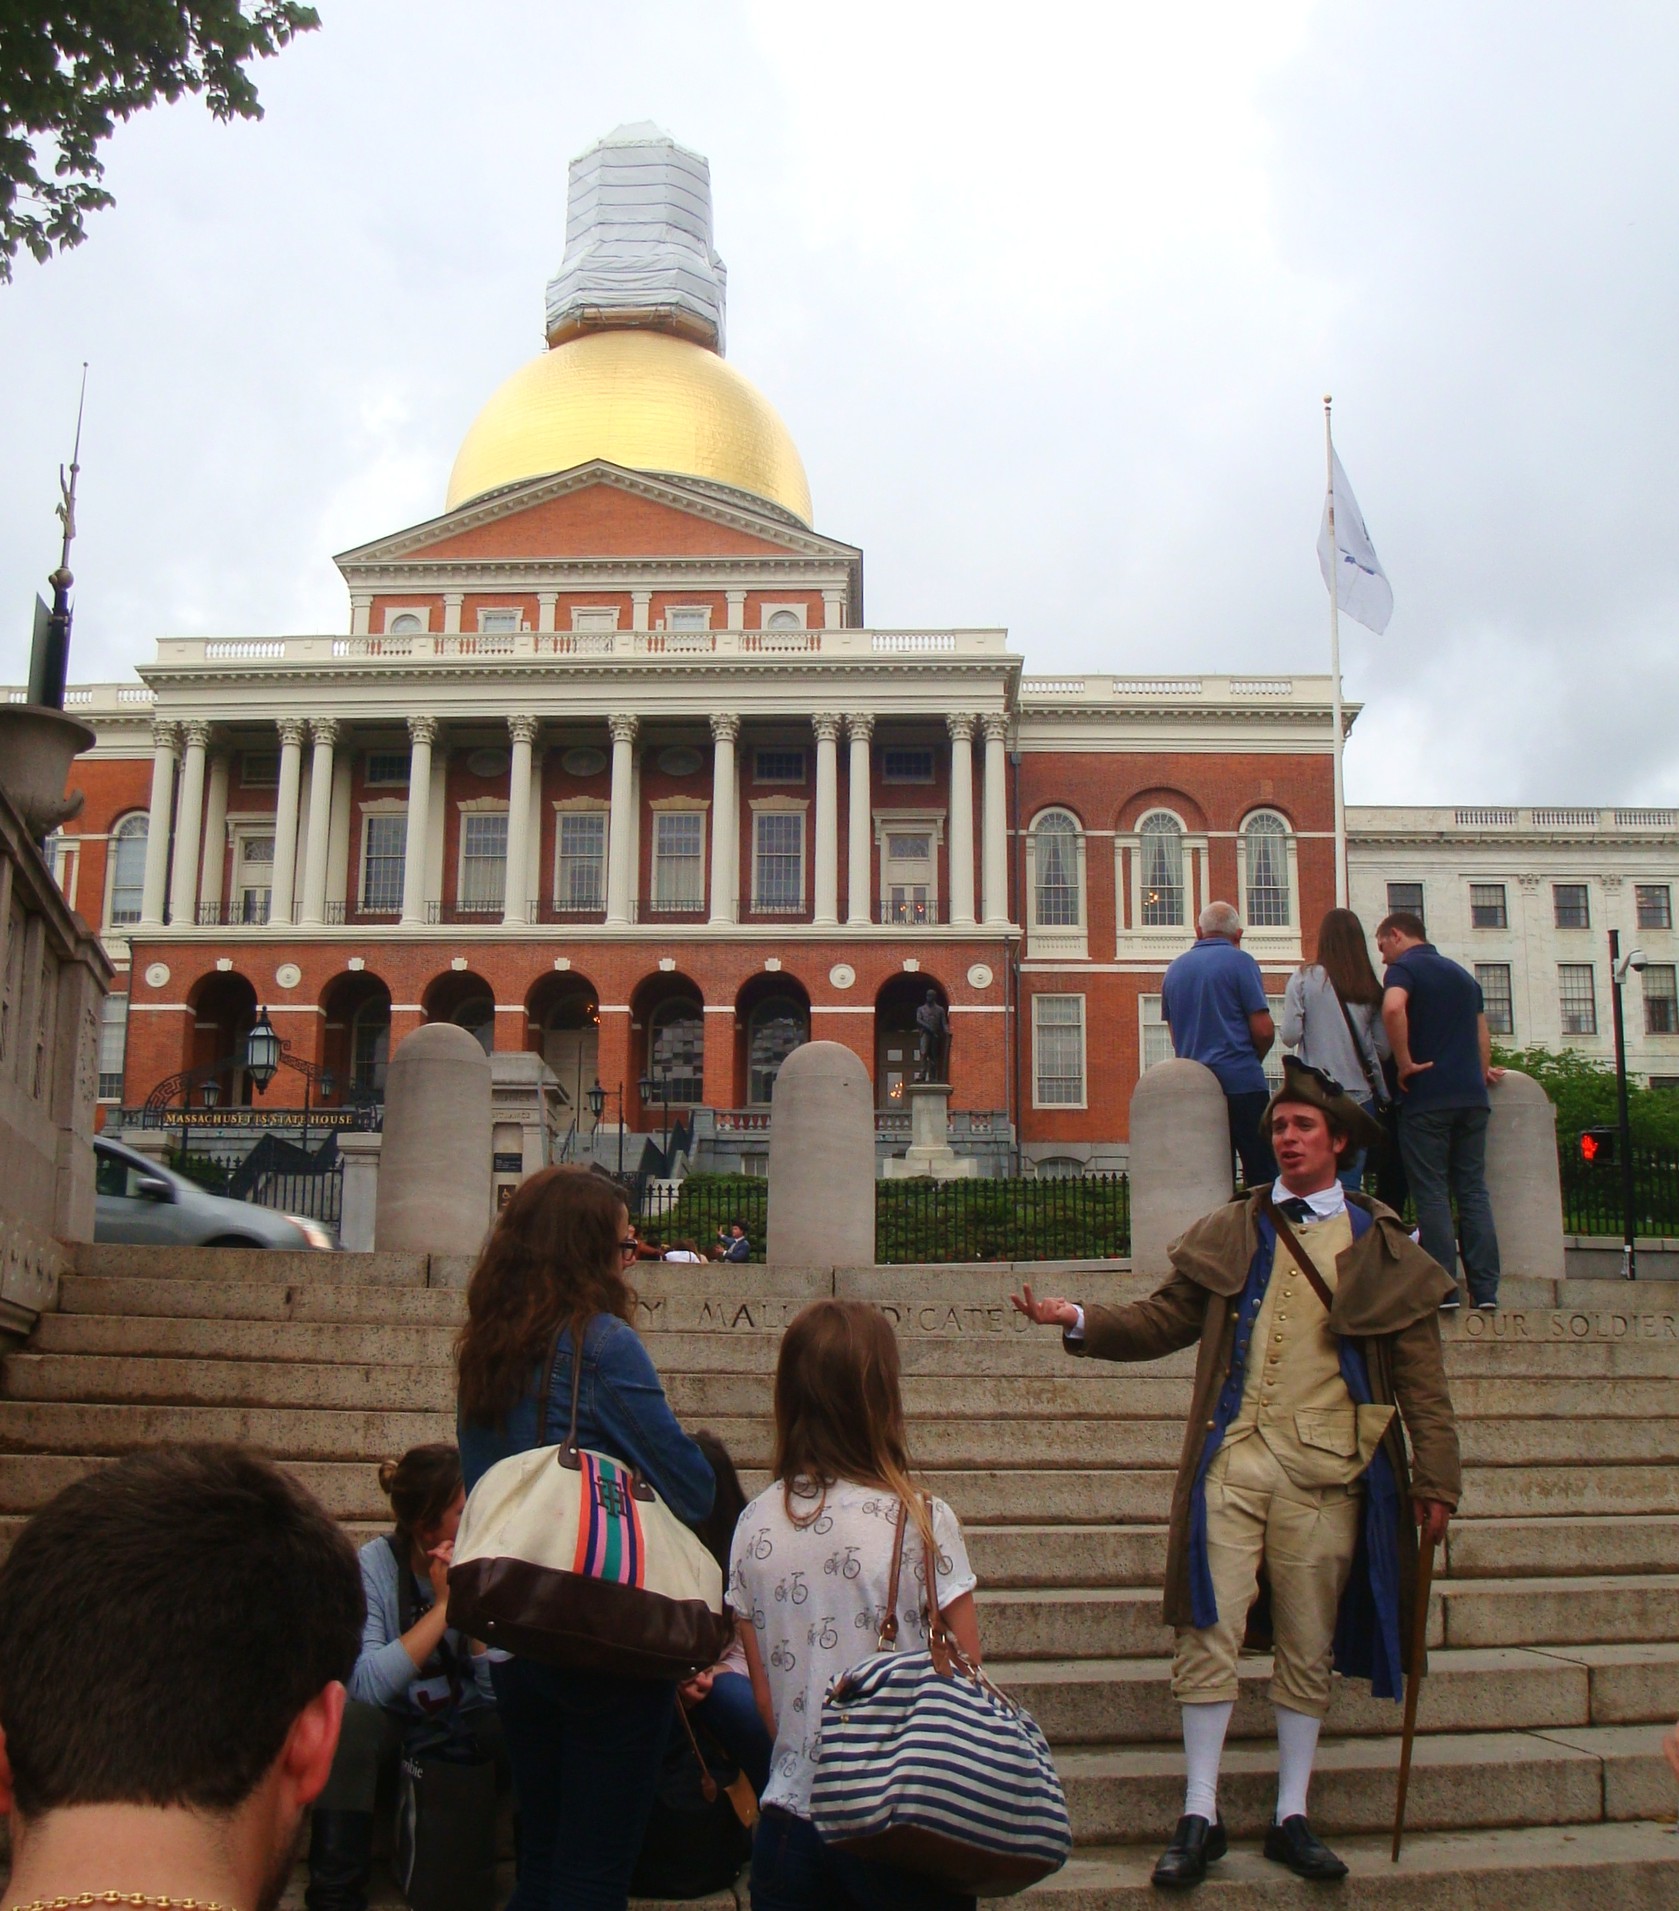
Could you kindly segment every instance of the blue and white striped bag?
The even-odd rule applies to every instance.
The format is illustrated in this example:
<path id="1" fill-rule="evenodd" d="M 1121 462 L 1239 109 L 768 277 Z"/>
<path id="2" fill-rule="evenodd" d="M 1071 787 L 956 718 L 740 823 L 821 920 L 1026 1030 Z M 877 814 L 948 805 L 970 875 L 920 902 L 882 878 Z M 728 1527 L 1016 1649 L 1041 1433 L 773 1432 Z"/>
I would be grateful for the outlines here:
<path id="1" fill-rule="evenodd" d="M 1065 1797 L 1044 1735 L 1031 1716 L 972 1667 L 945 1628 L 937 1607 L 936 1574 L 929 1572 L 929 1650 L 895 1652 L 897 1592 L 906 1506 L 900 1514 L 882 1649 L 835 1679 L 823 1702 L 810 1807 L 812 1823 L 825 1842 L 864 1858 L 931 1875 L 955 1889 L 989 1897 L 1014 1894 L 1061 1868 L 1071 1852 L 1071 1832 Z"/>

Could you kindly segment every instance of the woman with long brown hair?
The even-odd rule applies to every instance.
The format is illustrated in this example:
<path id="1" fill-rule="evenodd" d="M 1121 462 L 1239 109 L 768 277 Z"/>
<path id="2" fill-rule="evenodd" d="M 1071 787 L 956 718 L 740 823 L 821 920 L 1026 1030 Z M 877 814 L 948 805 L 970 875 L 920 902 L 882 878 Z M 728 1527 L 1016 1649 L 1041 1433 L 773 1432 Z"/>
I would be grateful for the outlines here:
<path id="1" fill-rule="evenodd" d="M 873 1650 L 889 1597 L 894 1542 L 907 1510 L 897 1608 L 899 1638 L 910 1651 L 927 1645 L 927 1572 L 932 1564 L 942 1618 L 973 1664 L 981 1658 L 971 1572 L 958 1523 L 942 1500 L 926 1500 L 914 1483 L 907 1443 L 896 1337 L 884 1314 L 863 1303 L 822 1299 L 803 1309 L 786 1331 L 779 1353 L 774 1392 L 774 1482 L 747 1507 L 736 1526 L 728 1598 L 741 1623 L 754 1690 L 775 1742 L 752 1859 L 752 1911 L 802 1911 L 838 1900 L 868 1911 L 952 1911 L 975 1902 L 932 1881 L 824 1846 L 810 1822 L 810 1796 L 823 1696 L 831 1680 Z"/>
<path id="2" fill-rule="evenodd" d="M 636 1298 L 622 1271 L 636 1251 L 619 1187 L 590 1171 L 552 1167 L 525 1180 L 502 1211 L 468 1284 L 466 1321 L 457 1343 L 459 1445 L 467 1489 L 501 1458 L 565 1438 L 571 1412 L 573 1361 L 581 1357 L 577 1440 L 636 1468 L 678 1517 L 695 1524 L 709 1513 L 716 1488 L 711 1465 L 672 1415 L 656 1370 L 632 1324 Z M 520 1878 L 508 1911 L 601 1910 L 624 1906 L 674 1707 L 675 1683 L 556 1668 L 511 1657 L 491 1667 L 520 1808 Z"/>
<path id="3" fill-rule="evenodd" d="M 1282 1045 L 1338 1081 L 1350 1097 L 1374 1115 L 1375 1085 L 1382 1081 L 1381 1065 L 1390 1050 L 1381 1015 L 1382 986 L 1371 961 L 1363 925 L 1353 911 L 1334 907 L 1323 916 L 1316 938 L 1316 960 L 1298 969 L 1287 984 L 1280 1030 Z M 1357 1191 L 1362 1183 L 1366 1149 L 1348 1150 L 1339 1177 L 1347 1189 Z"/>

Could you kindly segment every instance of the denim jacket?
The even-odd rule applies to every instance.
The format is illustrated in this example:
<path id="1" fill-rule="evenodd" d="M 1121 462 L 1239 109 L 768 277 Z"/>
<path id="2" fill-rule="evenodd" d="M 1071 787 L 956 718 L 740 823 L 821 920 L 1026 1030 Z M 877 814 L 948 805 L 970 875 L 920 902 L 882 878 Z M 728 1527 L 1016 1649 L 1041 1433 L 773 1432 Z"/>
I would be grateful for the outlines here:
<path id="1" fill-rule="evenodd" d="M 711 1511 L 716 1483 L 709 1460 L 675 1420 L 649 1355 L 635 1330 L 616 1316 L 600 1313 L 591 1317 L 585 1332 L 577 1431 L 579 1446 L 607 1454 L 638 1469 L 668 1507 L 684 1522 L 695 1523 Z M 540 1363 L 533 1366 L 526 1390 L 500 1427 L 458 1421 L 458 1443 L 467 1491 L 495 1462 L 538 1445 L 538 1397 L 545 1377 Z M 561 1333 L 549 1383 L 545 1441 L 554 1445 L 565 1439 L 571 1413 L 572 1341 L 569 1327 Z"/>

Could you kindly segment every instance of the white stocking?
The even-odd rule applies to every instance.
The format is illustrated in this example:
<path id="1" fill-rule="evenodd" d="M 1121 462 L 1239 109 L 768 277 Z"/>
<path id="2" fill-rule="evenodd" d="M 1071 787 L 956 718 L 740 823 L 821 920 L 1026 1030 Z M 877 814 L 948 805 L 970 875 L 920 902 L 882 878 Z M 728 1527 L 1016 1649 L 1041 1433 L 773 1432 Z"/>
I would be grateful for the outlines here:
<path id="1" fill-rule="evenodd" d="M 1274 1708 L 1279 1750 L 1278 1802 L 1275 1821 L 1280 1824 L 1289 1817 L 1307 1815 L 1307 1797 L 1321 1725 L 1320 1719 L 1277 1704 Z"/>
<path id="2" fill-rule="evenodd" d="M 1202 1816 L 1210 1825 L 1217 1820 L 1217 1792 L 1224 1738 L 1234 1709 L 1234 1702 L 1184 1704 L 1181 1709 L 1187 1772 L 1185 1814 Z"/>

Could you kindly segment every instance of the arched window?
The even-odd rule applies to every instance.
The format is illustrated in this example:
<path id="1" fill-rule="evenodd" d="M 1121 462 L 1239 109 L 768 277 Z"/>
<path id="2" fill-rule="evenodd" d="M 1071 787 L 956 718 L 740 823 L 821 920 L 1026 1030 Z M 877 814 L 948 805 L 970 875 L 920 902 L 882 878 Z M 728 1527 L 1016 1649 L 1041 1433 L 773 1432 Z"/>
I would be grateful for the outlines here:
<path id="1" fill-rule="evenodd" d="M 112 926 L 137 922 L 141 916 L 149 819 L 145 812 L 137 812 L 122 819 L 112 833 L 111 848 L 112 867 L 109 918 Z"/>
<path id="2" fill-rule="evenodd" d="M 1076 927 L 1082 920 L 1079 863 L 1080 826 L 1072 814 L 1059 808 L 1044 812 L 1033 825 L 1032 836 L 1034 855 L 1033 880 L 1036 924 L 1045 927 Z"/>
<path id="3" fill-rule="evenodd" d="M 386 628 L 390 634 L 411 634 L 420 632 L 423 627 L 421 618 L 413 612 L 405 612 L 397 615 L 390 620 Z"/>
<path id="4" fill-rule="evenodd" d="M 771 613 L 767 621 L 766 628 L 778 630 L 802 629 L 802 619 L 797 611 L 790 609 L 781 609 Z"/>
<path id="5" fill-rule="evenodd" d="M 774 1082 L 782 1063 L 791 1052 L 809 1040 L 808 1013 L 803 1003 L 789 994 L 766 997 L 753 1008 L 748 1019 L 748 1100 L 751 1105 L 769 1105 Z"/>
<path id="6" fill-rule="evenodd" d="M 1141 921 L 1144 926 L 1182 926 L 1185 921 L 1185 899 L 1182 827 L 1170 812 L 1154 812 L 1144 817 L 1139 827 L 1140 849 Z"/>
<path id="7" fill-rule="evenodd" d="M 674 997 L 659 1004 L 650 1017 L 650 1076 L 665 1083 L 670 1103 L 696 1105 L 703 1101 L 704 1016 L 700 1002 L 686 997 Z"/>
<path id="8" fill-rule="evenodd" d="M 1290 921 L 1290 902 L 1287 848 L 1288 826 L 1281 817 L 1271 812 L 1259 812 L 1250 817 L 1244 826 L 1246 866 L 1246 921 L 1252 927 L 1286 927 Z"/>

